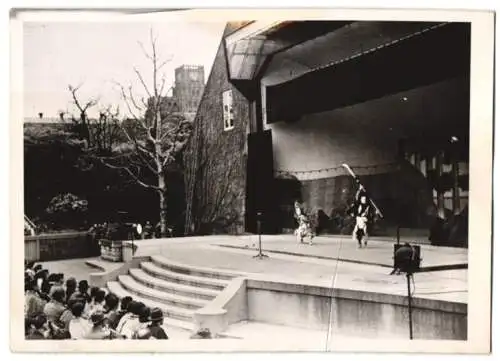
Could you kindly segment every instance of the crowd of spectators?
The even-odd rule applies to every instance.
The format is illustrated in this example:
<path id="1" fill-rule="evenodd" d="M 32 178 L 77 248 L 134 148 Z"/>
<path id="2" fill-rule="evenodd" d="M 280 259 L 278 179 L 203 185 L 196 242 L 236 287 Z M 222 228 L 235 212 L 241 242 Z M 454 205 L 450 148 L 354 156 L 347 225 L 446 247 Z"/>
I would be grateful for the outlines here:
<path id="1" fill-rule="evenodd" d="M 78 281 L 74 278 L 67 278 L 61 273 L 51 273 L 41 265 L 30 262 L 25 262 L 25 301 L 24 308 L 25 330 L 25 338 L 30 340 L 43 339 L 50 339 L 54 340 L 71 339 L 77 340 L 82 339 L 96 340 L 111 339 L 169 339 L 163 326 L 164 317 L 161 308 L 150 308 L 128 296 L 121 298 L 105 289 L 94 287 L 90 287 L 87 280 Z M 209 330 L 201 329 L 190 338 L 211 338 Z"/>

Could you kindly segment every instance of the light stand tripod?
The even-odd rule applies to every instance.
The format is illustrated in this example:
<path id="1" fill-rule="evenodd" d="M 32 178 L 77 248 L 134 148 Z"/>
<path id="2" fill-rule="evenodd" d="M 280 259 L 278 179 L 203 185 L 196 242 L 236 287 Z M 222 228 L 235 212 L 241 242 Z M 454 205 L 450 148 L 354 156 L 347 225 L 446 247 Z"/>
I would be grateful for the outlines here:
<path id="1" fill-rule="evenodd" d="M 408 300 L 408 307 L 409 327 L 409 332 L 410 340 L 414 339 L 413 338 L 413 333 L 412 314 L 412 299 L 410 283 L 410 278 L 413 277 L 413 273 L 407 273 L 406 276 L 407 280 Z"/>
<path id="2" fill-rule="evenodd" d="M 262 253 L 262 249 L 261 232 L 261 218 L 262 214 L 263 213 L 259 212 L 257 214 L 257 227 L 259 242 L 259 251 L 257 255 L 253 256 L 253 258 L 257 258 L 261 259 L 265 258 L 269 258 L 270 257 Z"/>
<path id="3" fill-rule="evenodd" d="M 397 244 L 394 247 L 394 268 L 391 274 L 402 272 L 406 273 L 407 284 L 408 300 L 409 333 L 410 339 L 411 341 L 413 338 L 412 306 L 412 296 L 410 280 L 413 280 L 413 274 L 420 271 L 420 266 L 421 260 L 420 253 L 420 246 L 412 246 L 408 243 L 401 246 Z"/>

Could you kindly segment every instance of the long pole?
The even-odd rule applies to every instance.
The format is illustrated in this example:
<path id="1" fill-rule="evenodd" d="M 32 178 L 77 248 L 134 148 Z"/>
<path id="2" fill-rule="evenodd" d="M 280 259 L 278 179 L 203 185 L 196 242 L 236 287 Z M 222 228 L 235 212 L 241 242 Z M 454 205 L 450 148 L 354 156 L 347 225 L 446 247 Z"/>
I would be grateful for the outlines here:
<path id="1" fill-rule="evenodd" d="M 259 212 L 258 217 L 259 217 L 257 221 L 257 227 L 259 243 L 259 255 L 262 255 L 262 250 L 261 233 L 261 225 L 260 214 Z"/>
<path id="2" fill-rule="evenodd" d="M 411 296 L 410 279 L 412 276 L 412 274 L 411 273 L 407 273 L 406 276 L 407 280 L 408 300 L 408 308 L 409 326 L 409 330 L 410 340 L 414 339 L 413 338 L 413 334 L 412 315 L 412 307 Z"/>
<path id="3" fill-rule="evenodd" d="M 350 167 L 350 166 L 344 163 L 344 164 L 341 165 L 346 169 L 359 185 L 363 186 L 366 192 L 367 191 L 366 189 L 361 183 L 358 176 L 357 178 L 357 176 Z M 382 218 L 384 218 L 382 213 L 380 210 L 369 195 L 368 193 L 368 200 L 372 205 L 374 208 L 376 213 Z"/>
<path id="4" fill-rule="evenodd" d="M 257 216 L 257 229 L 259 241 L 259 250 L 258 254 L 253 257 L 256 258 L 267 258 L 268 256 L 263 254 L 262 251 L 261 232 L 261 217 L 262 213 L 258 211 Z"/>
<path id="5" fill-rule="evenodd" d="M 135 230 L 131 232 L 132 249 L 132 255 L 136 254 L 135 253 L 134 240 L 134 237 L 135 239 L 134 235 Z"/>

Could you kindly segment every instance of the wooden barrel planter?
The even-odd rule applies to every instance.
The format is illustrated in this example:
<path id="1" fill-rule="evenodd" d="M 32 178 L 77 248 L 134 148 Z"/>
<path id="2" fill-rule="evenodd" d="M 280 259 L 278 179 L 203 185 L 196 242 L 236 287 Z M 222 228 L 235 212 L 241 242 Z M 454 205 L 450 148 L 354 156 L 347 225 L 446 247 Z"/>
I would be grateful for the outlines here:
<path id="1" fill-rule="evenodd" d="M 116 240 L 102 239 L 99 241 L 101 252 L 101 259 L 114 262 L 122 262 L 123 258 L 122 245 L 122 240 Z"/>

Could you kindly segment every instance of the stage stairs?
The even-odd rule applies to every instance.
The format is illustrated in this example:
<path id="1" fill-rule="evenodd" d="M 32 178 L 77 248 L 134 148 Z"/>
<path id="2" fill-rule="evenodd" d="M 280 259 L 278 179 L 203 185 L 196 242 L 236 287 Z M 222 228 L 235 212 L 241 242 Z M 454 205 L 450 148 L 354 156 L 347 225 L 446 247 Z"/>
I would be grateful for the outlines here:
<path id="1" fill-rule="evenodd" d="M 141 262 L 139 268 L 131 268 L 127 274 L 118 276 L 118 280 L 106 283 L 108 290 L 120 297 L 131 296 L 134 300 L 142 302 L 151 308 L 156 307 L 162 309 L 165 317 L 164 326 L 177 328 L 191 332 L 195 331 L 195 324 L 192 316 L 196 310 L 201 309 L 221 293 L 230 282 L 237 275 L 220 271 L 174 263 L 162 256 L 154 256 L 148 261 Z"/>

